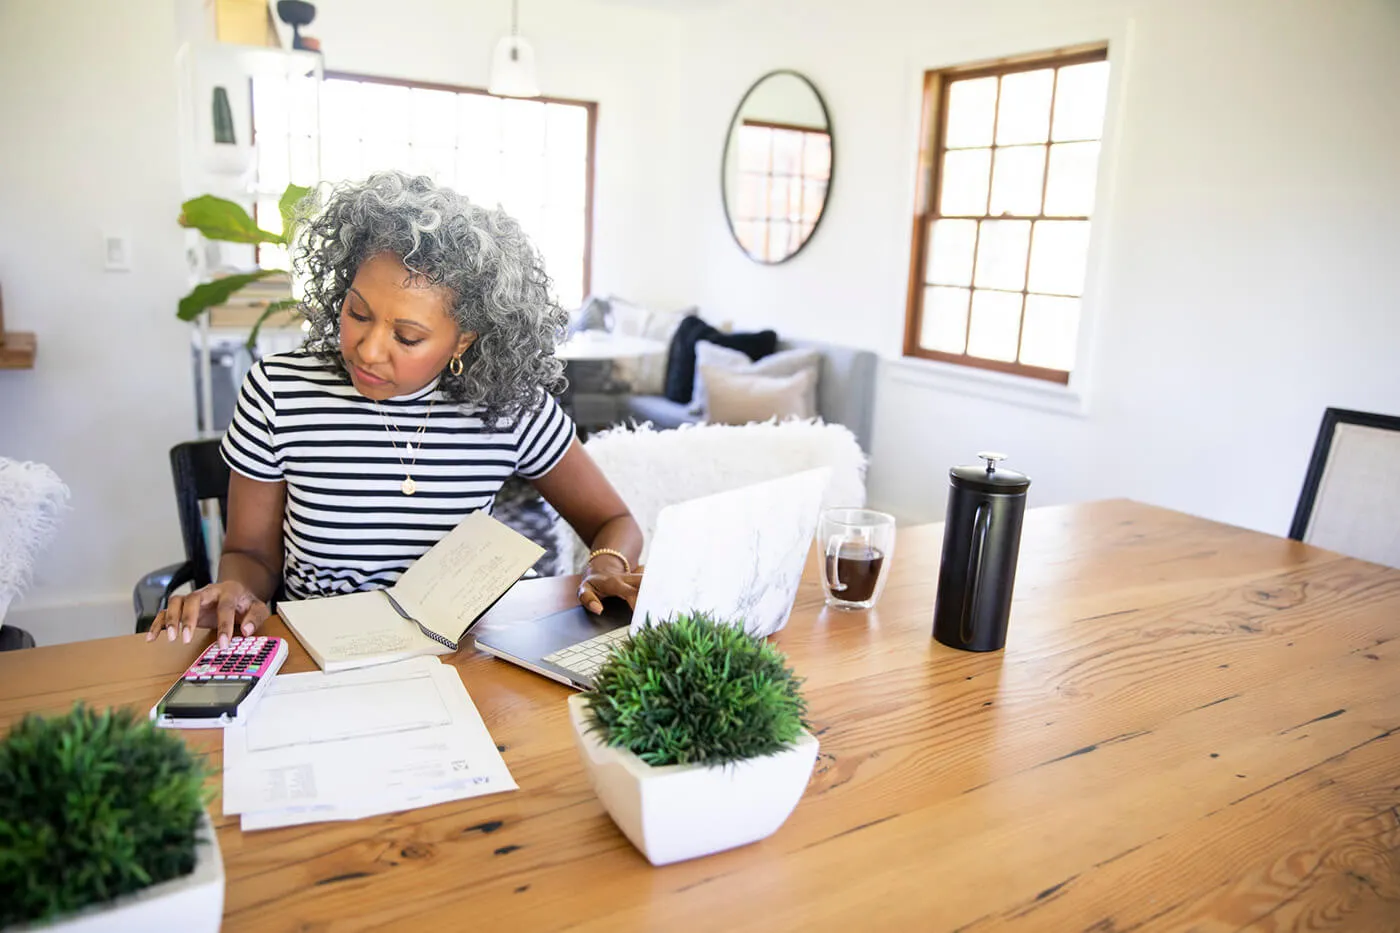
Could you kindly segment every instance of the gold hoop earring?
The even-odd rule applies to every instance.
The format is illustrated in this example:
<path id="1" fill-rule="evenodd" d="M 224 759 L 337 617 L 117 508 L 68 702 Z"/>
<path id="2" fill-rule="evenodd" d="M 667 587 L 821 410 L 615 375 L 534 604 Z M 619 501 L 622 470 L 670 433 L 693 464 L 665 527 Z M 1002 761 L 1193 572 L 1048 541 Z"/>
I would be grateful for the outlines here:
<path id="1" fill-rule="evenodd" d="M 452 376 L 456 377 L 460 377 L 465 369 L 460 356 L 455 356 L 449 361 L 448 369 Z"/>

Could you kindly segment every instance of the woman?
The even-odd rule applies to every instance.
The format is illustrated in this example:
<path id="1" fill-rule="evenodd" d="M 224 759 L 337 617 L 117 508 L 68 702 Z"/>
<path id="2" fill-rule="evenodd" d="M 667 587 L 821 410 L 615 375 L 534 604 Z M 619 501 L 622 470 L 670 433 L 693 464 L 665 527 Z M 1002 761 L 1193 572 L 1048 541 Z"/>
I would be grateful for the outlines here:
<path id="1" fill-rule="evenodd" d="M 184 597 L 173 596 L 146 636 L 190 641 L 196 627 L 216 627 L 224 645 L 236 630 L 249 635 L 269 616 L 274 593 L 297 599 L 385 587 L 472 511 L 490 507 L 502 483 L 515 473 L 525 477 L 592 548 L 578 596 L 585 608 L 599 613 L 602 597 L 615 596 L 634 604 L 640 575 L 632 571 L 643 543 L 640 529 L 622 501 L 576 438 L 573 424 L 551 395 L 563 385 L 563 366 L 552 354 L 566 314 L 547 297 L 548 281 L 539 258 L 512 217 L 482 208 L 425 178 L 390 172 L 333 191 L 324 210 L 301 229 L 296 260 L 307 281 L 303 309 L 311 324 L 303 349 L 262 359 L 250 370 L 221 448 L 231 472 L 228 523 L 216 582 Z"/>

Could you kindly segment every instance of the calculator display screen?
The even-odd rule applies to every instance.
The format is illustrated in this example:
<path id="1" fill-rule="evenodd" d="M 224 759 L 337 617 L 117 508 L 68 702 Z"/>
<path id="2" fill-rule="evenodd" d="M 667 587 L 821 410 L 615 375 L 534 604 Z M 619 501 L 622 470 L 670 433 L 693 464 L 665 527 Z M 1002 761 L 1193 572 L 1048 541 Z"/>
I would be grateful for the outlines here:
<path id="1" fill-rule="evenodd" d="M 167 706 L 192 707 L 204 707 L 227 706 L 236 702 L 251 685 L 247 682 L 232 682 L 210 681 L 199 682 L 181 681 L 167 699 Z"/>

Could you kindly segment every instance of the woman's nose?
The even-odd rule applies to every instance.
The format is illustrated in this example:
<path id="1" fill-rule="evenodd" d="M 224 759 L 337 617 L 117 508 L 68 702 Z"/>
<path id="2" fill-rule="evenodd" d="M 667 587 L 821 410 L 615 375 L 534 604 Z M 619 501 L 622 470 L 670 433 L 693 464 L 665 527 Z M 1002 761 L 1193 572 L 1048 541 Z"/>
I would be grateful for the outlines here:
<path id="1" fill-rule="evenodd" d="M 381 362 L 387 359 L 388 353 L 390 336 L 383 328 L 371 327 L 366 332 L 359 344 L 358 348 L 361 359 L 367 363 Z"/>

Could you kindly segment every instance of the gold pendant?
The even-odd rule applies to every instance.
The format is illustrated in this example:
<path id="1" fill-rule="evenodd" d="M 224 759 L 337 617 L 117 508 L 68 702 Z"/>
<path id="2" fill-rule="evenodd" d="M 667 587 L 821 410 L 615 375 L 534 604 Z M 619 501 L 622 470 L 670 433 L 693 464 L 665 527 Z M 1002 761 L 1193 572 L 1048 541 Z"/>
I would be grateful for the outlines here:
<path id="1" fill-rule="evenodd" d="M 401 484 L 401 490 L 404 495 L 411 496 L 416 492 L 416 483 L 411 476 L 406 476 Z"/>

